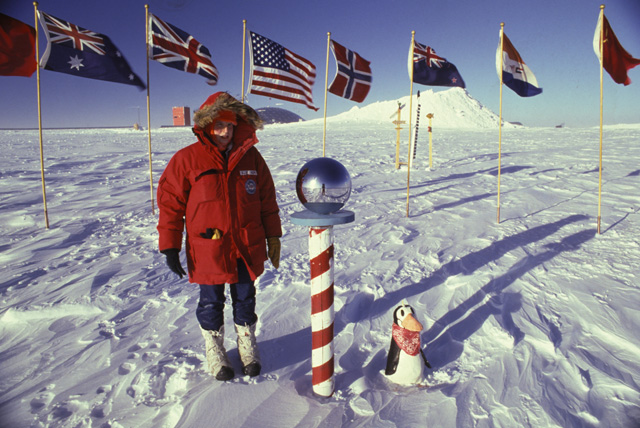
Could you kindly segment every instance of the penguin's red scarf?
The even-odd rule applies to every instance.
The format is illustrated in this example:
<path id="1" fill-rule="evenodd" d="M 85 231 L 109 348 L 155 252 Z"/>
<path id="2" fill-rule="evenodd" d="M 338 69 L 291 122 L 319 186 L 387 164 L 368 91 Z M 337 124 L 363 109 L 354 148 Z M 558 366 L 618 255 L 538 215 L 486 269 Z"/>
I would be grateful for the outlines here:
<path id="1" fill-rule="evenodd" d="M 392 326 L 392 336 L 397 345 L 406 353 L 411 356 L 415 356 L 419 353 L 420 349 L 420 332 L 416 331 L 411 331 L 407 329 L 401 327 L 394 323 Z"/>

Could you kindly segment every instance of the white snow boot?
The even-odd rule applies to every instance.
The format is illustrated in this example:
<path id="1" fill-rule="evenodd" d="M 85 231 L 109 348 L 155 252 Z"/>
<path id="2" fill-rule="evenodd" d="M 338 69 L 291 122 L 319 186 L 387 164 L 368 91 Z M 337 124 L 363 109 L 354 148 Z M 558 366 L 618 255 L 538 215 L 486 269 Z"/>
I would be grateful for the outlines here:
<path id="1" fill-rule="evenodd" d="M 238 350 L 243 366 L 243 373 L 252 377 L 259 375 L 261 370 L 260 356 L 258 351 L 255 333 L 257 322 L 250 326 L 235 325 L 238 338 L 237 339 Z"/>
<path id="2" fill-rule="evenodd" d="M 224 326 L 222 326 L 219 331 L 206 330 L 201 327 L 201 331 L 205 341 L 206 353 L 206 357 L 210 373 L 218 380 L 223 381 L 231 380 L 234 376 L 234 372 L 225 350 L 224 345 Z"/>

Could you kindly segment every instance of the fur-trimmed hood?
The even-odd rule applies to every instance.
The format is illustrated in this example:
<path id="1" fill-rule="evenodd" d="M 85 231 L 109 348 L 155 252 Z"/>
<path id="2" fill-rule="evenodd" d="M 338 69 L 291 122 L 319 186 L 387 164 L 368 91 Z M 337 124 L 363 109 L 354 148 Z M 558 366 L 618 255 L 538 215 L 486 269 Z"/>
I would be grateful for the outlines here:
<path id="1" fill-rule="evenodd" d="M 226 92 L 217 92 L 209 97 L 194 114 L 194 126 L 204 130 L 211 124 L 221 111 L 225 110 L 230 111 L 236 114 L 239 126 L 242 121 L 255 130 L 263 128 L 263 122 L 256 111 L 248 105 L 237 100 Z"/>

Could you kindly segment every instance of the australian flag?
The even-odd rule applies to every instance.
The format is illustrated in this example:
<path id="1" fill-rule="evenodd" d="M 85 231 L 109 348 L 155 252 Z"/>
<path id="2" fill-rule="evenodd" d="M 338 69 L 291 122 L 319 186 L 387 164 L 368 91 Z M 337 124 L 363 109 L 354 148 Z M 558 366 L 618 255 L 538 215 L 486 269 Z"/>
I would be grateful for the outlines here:
<path id="1" fill-rule="evenodd" d="M 218 70 L 212 62 L 211 55 L 208 49 L 190 35 L 182 30 L 170 24 L 163 21 L 156 16 L 149 14 L 149 25 L 150 31 L 149 38 L 149 42 L 151 49 L 151 54 L 150 58 L 160 62 L 167 66 L 183 71 L 200 75 L 208 79 L 207 83 L 214 86 L 218 80 Z"/>
<path id="2" fill-rule="evenodd" d="M 465 89 L 465 84 L 455 65 L 449 62 L 444 58 L 438 56 L 432 48 L 414 41 L 413 52 L 412 59 L 410 50 L 409 67 L 413 67 L 413 82 L 425 85 L 436 86 L 461 87 Z"/>
<path id="3" fill-rule="evenodd" d="M 46 50 L 40 61 L 41 66 L 45 69 L 83 77 L 133 85 L 145 90 L 145 85 L 139 77 L 135 74 L 122 54 L 107 36 L 90 31 L 42 12 L 38 11 L 40 21 L 48 41 Z"/>
<path id="4" fill-rule="evenodd" d="M 331 46 L 337 65 L 336 74 L 333 81 L 328 89 L 333 94 L 358 102 L 364 101 L 371 87 L 372 77 L 370 62 L 361 57 L 359 54 L 348 49 L 331 39 Z"/>

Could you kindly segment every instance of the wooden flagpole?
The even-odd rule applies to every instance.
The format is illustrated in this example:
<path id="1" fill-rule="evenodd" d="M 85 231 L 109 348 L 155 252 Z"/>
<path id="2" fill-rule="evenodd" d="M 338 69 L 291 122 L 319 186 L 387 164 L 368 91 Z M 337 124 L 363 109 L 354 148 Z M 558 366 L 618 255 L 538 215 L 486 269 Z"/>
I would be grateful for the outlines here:
<path id="1" fill-rule="evenodd" d="M 326 64 L 325 78 L 324 97 L 324 108 L 323 131 L 323 158 L 326 154 L 326 129 L 327 107 L 327 94 L 328 82 L 329 62 L 329 58 L 331 37 L 331 33 L 329 31 L 327 34 L 327 41 Z"/>
<path id="2" fill-rule="evenodd" d="M 246 29 L 247 19 L 243 20 L 243 37 L 242 60 L 242 77 L 241 82 L 242 86 L 241 93 L 241 100 L 244 104 L 245 99 L 245 95 L 244 91 L 245 85 L 245 67 L 246 45 Z"/>
<path id="3" fill-rule="evenodd" d="M 37 77 L 37 105 L 38 113 L 39 135 L 39 146 L 40 156 L 41 176 L 42 190 L 44 210 L 45 224 L 46 229 L 49 229 L 49 222 L 46 195 L 45 177 L 44 170 L 43 147 L 41 111 L 41 103 L 40 80 L 39 48 L 39 34 L 38 27 L 39 29 L 38 16 L 38 3 L 33 1 L 35 17 L 35 31 L 36 53 Z"/>
<path id="4" fill-rule="evenodd" d="M 412 116 L 412 104 L 413 82 L 414 73 L 413 60 L 414 52 L 415 34 L 415 30 L 412 31 L 411 44 L 409 58 L 410 86 L 409 113 L 409 137 L 407 167 L 407 187 L 406 210 L 406 217 L 409 217 L 409 209 L 410 187 L 410 181 L 411 159 L 412 155 L 411 150 L 411 136 L 412 122 L 411 124 Z"/>
<path id="5" fill-rule="evenodd" d="M 601 202 L 602 180 L 602 163 L 603 141 L 603 60 L 604 52 L 603 54 L 604 40 L 604 10 L 605 6 L 603 3 L 600 7 L 600 16 L 599 20 L 600 24 L 600 53 L 599 57 L 600 63 L 600 118 L 599 141 L 599 174 L 598 197 L 597 231 L 599 235 L 601 232 Z"/>
<path id="6" fill-rule="evenodd" d="M 146 99 L 147 109 L 147 118 L 148 140 L 149 173 L 150 185 L 150 191 L 152 214 L 155 214 L 154 188 L 153 184 L 152 161 L 151 131 L 150 122 L 150 83 L 149 60 L 149 30 L 150 32 L 149 23 L 149 8 L 148 4 L 145 4 L 145 14 L 146 20 L 145 24 L 146 46 L 147 79 L 147 95 Z"/>
<path id="7" fill-rule="evenodd" d="M 500 92 L 499 115 L 499 142 L 498 165 L 498 177 L 497 200 L 497 223 L 500 224 L 500 193 L 501 171 L 501 148 L 502 126 L 502 105 L 503 83 L 503 72 L 504 50 L 503 51 L 504 43 L 504 22 L 501 23 L 500 38 L 500 49 L 499 53 L 500 59 L 500 67 L 499 71 L 500 79 Z"/>

